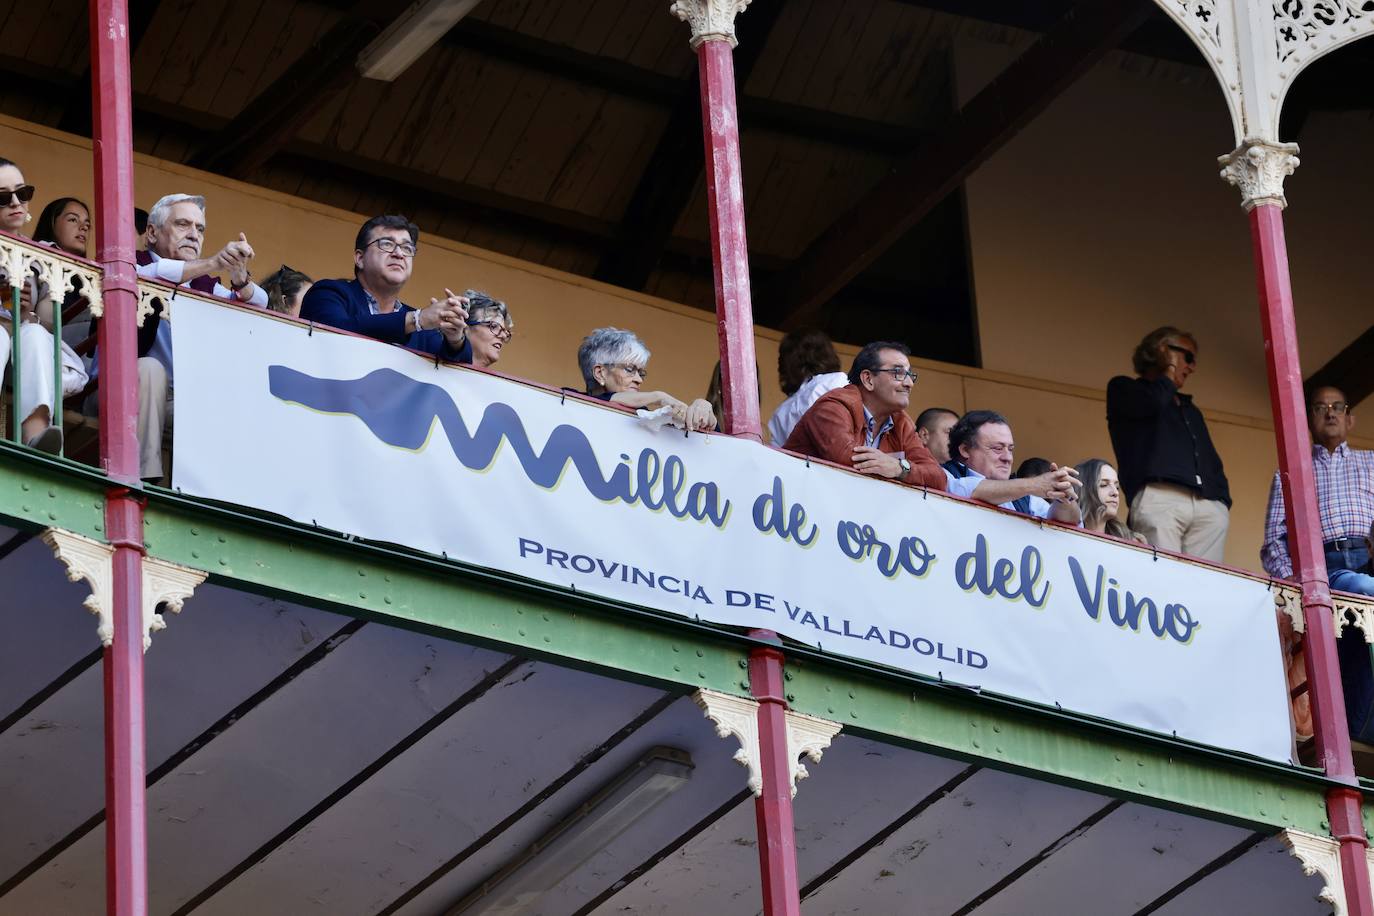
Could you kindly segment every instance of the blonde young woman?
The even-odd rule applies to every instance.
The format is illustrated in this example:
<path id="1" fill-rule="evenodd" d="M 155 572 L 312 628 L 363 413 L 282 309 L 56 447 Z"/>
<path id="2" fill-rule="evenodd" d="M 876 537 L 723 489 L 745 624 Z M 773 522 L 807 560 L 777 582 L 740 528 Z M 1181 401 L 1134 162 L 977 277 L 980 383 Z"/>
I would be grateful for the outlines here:
<path id="1" fill-rule="evenodd" d="M 1101 458 L 1092 458 L 1081 463 L 1075 467 L 1082 485 L 1079 501 L 1084 529 L 1146 544 L 1146 539 L 1118 519 L 1121 496 L 1121 489 L 1117 472 L 1111 464 Z"/>
<path id="2" fill-rule="evenodd" d="M 51 425 L 56 393 L 54 379 L 52 320 L 54 306 L 48 285 L 35 277 L 13 278 L 0 267 L 0 373 L 9 364 L 12 336 L 16 331 L 12 310 L 14 283 L 19 283 L 20 294 L 18 330 L 21 350 L 19 395 L 12 407 L 22 419 L 22 440 L 29 446 L 54 454 L 62 450 L 62 429 Z M 19 236 L 32 218 L 28 208 L 36 189 L 27 183 L 19 167 L 9 160 L 0 158 L 0 229 Z M 86 379 L 67 379 L 64 371 L 64 387 L 84 388 Z"/>

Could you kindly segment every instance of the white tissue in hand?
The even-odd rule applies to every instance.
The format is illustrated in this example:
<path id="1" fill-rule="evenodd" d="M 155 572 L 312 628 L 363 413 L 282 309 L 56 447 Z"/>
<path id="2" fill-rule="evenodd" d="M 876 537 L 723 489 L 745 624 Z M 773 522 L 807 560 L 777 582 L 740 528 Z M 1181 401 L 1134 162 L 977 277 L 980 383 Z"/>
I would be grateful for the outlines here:
<path id="1" fill-rule="evenodd" d="M 666 426 L 676 426 L 682 429 L 682 424 L 674 419 L 671 406 L 664 406 L 652 411 L 643 408 L 637 409 L 637 415 L 641 424 L 652 431 L 657 431 Z"/>

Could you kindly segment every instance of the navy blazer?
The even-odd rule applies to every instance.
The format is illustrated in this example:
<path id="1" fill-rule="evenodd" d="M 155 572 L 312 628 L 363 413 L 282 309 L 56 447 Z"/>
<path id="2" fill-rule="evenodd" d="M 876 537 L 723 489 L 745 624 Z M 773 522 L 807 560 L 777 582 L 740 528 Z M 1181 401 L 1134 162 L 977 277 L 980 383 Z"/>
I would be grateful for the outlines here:
<path id="1" fill-rule="evenodd" d="M 304 297 L 301 309 L 301 318 L 357 333 L 385 342 L 399 344 L 438 356 L 449 361 L 472 364 L 471 342 L 465 338 L 460 348 L 453 348 L 438 329 L 406 333 L 406 313 L 414 309 L 401 302 L 392 312 L 373 315 L 368 306 L 366 292 L 356 278 L 352 280 L 322 280 L 314 283 Z"/>

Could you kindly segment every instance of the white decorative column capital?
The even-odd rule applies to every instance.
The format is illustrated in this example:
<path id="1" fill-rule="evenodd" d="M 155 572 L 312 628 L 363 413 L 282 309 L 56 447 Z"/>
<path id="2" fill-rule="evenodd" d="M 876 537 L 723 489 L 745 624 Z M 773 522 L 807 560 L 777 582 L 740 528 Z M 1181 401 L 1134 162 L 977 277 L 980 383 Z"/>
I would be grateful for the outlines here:
<path id="1" fill-rule="evenodd" d="M 63 529 L 49 528 L 40 537 L 67 568 L 68 579 L 73 582 L 85 579 L 91 587 L 91 593 L 82 604 L 99 618 L 97 635 L 104 647 L 112 645 L 115 631 L 112 597 L 112 570 L 113 546 Z M 142 561 L 142 642 L 145 651 L 151 646 L 151 632 L 165 629 L 165 621 L 157 609 L 164 604 L 169 611 L 179 614 L 184 602 L 207 576 L 206 572 L 145 556 Z"/>
<path id="2" fill-rule="evenodd" d="M 1222 178 L 1240 190 L 1244 208 L 1248 211 L 1265 204 L 1275 204 L 1282 208 L 1287 206 L 1283 185 L 1285 177 L 1292 174 L 1300 163 L 1298 156 L 1299 148 L 1296 143 L 1278 143 L 1248 137 L 1232 152 L 1218 158 Z"/>
<path id="3" fill-rule="evenodd" d="M 669 11 L 690 24 L 692 35 L 690 42 L 692 48 L 697 49 L 704 41 L 719 40 L 728 41 L 732 47 L 737 46 L 734 24 L 735 17 L 746 9 L 752 0 L 674 0 Z"/>
<path id="4" fill-rule="evenodd" d="M 1277 835 L 1291 855 L 1301 862 L 1304 875 L 1310 877 L 1318 874 L 1326 884 L 1317 895 L 1318 900 L 1332 907 L 1333 916 L 1346 916 L 1348 911 L 1346 903 L 1339 854 L 1339 844 L 1335 839 L 1286 828 Z"/>
<path id="5" fill-rule="evenodd" d="M 760 745 L 758 721 L 759 704 L 754 700 L 699 688 L 693 695 L 693 699 L 715 725 L 717 735 L 722 738 L 735 737 L 741 745 L 732 758 L 749 770 L 748 787 L 755 797 L 762 795 L 762 776 L 760 766 Z M 791 781 L 791 795 L 795 798 L 798 782 L 810 773 L 800 759 L 804 755 L 814 763 L 819 763 L 823 752 L 842 728 L 839 723 L 788 710 L 785 714 L 787 725 L 787 742 Z"/>

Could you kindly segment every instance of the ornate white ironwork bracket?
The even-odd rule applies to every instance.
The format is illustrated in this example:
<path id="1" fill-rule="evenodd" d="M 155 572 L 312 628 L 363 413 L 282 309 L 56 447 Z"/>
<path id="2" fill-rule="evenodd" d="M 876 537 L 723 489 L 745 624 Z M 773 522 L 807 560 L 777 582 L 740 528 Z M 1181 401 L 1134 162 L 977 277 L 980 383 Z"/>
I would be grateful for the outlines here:
<path id="1" fill-rule="evenodd" d="M 1374 599 L 1363 599 L 1333 592 L 1332 597 L 1334 625 L 1338 634 L 1343 626 L 1354 626 L 1362 631 L 1367 643 L 1374 644 Z M 1302 609 L 1300 589 L 1293 584 L 1276 585 L 1282 604 L 1282 609 L 1291 620 L 1295 632 L 1305 633 L 1305 621 Z"/>
<path id="2" fill-rule="evenodd" d="M 1279 833 L 1279 838 L 1290 854 L 1299 860 L 1306 876 L 1320 875 L 1325 884 L 1317 896 L 1318 900 L 1332 907 L 1334 916 L 1344 916 L 1347 912 L 1339 855 L 1339 844 L 1335 839 L 1286 828 Z"/>
<path id="3" fill-rule="evenodd" d="M 752 0 L 674 0 L 670 8 L 670 12 L 689 24 L 692 32 L 691 47 L 696 50 L 703 42 L 714 40 L 728 41 L 733 48 L 738 45 L 734 25 L 735 17 L 747 8 Z"/>
<path id="4" fill-rule="evenodd" d="M 1245 137 L 1277 144 L 1279 121 L 1283 100 L 1299 72 L 1323 55 L 1374 32 L 1374 10 L 1366 0 L 1321 0 L 1317 2 L 1295 2 L 1291 0 L 1154 0 L 1197 44 L 1218 80 L 1229 107 L 1238 146 Z"/>
<path id="5" fill-rule="evenodd" d="M 75 582 L 85 579 L 91 588 L 91 593 L 83 602 L 83 606 L 98 617 L 97 635 L 104 646 L 112 644 L 114 629 L 112 614 L 112 546 L 62 529 L 50 528 L 41 533 L 41 540 L 51 548 L 55 555 L 66 567 L 69 581 Z"/>
<path id="6" fill-rule="evenodd" d="M 753 700 L 699 688 L 693 695 L 693 699 L 715 725 L 717 735 L 722 738 L 735 737 L 741 744 L 732 759 L 749 769 L 748 788 L 756 797 L 762 794 L 758 716 L 759 704 Z M 788 711 L 786 715 L 788 752 L 791 769 L 791 794 L 795 798 L 798 780 L 808 777 L 809 773 L 800 759 L 803 754 L 814 763 L 819 763 L 823 752 L 842 728 L 841 724 L 809 715 Z"/>
<path id="7" fill-rule="evenodd" d="M 195 588 L 207 578 L 207 572 L 145 556 L 142 563 L 142 587 L 144 635 L 143 639 L 145 652 L 151 643 L 151 632 L 164 629 L 166 625 L 164 617 L 156 611 L 160 606 L 172 613 L 180 613 L 185 600 L 192 596 Z"/>
<path id="8" fill-rule="evenodd" d="M 32 245 L 8 238 L 0 237 L 0 263 L 10 277 L 23 277 L 34 271 L 41 280 L 47 283 L 56 302 L 60 306 L 75 277 L 82 280 L 82 294 L 87 300 L 88 307 L 93 317 L 100 318 L 103 312 L 101 272 L 77 262 L 67 259 L 46 246 Z"/>
<path id="9" fill-rule="evenodd" d="M 67 568 L 68 579 L 73 582 L 85 579 L 91 588 L 91 593 L 82 604 L 99 619 L 97 634 L 102 644 L 107 647 L 112 644 L 115 631 L 112 600 L 112 546 L 63 529 L 49 528 L 42 533 L 41 538 Z M 184 602 L 207 577 L 207 573 L 155 558 L 145 557 L 142 563 L 142 602 L 143 646 L 145 651 L 151 646 L 151 633 L 165 628 L 166 622 L 157 609 L 163 605 L 172 613 L 179 613 Z"/>
<path id="10" fill-rule="evenodd" d="M 805 756 L 813 763 L 819 763 L 823 752 L 842 728 L 841 724 L 828 720 L 796 712 L 789 711 L 785 714 L 788 726 L 788 744 L 792 781 L 792 796 L 796 795 L 798 781 L 810 775 L 807 769 L 800 757 Z"/>
<path id="11" fill-rule="evenodd" d="M 1283 189 L 1284 179 L 1295 171 L 1300 163 L 1298 156 L 1299 148 L 1296 143 L 1274 143 L 1248 137 L 1232 152 L 1218 158 L 1222 178 L 1240 190 L 1243 206 L 1247 212 L 1260 205 L 1275 204 L 1282 208 L 1288 206 Z"/>
<path id="12" fill-rule="evenodd" d="M 161 301 L 163 310 L 162 316 L 165 320 L 170 318 L 170 303 L 171 297 L 165 289 L 139 281 L 138 286 L 138 302 L 136 312 L 136 325 L 142 327 L 147 317 L 154 313 L 154 299 Z"/>

